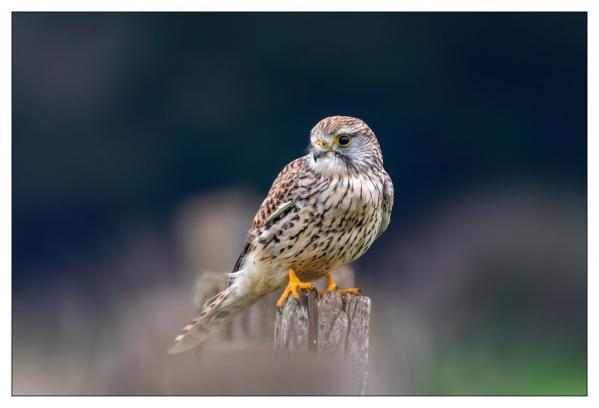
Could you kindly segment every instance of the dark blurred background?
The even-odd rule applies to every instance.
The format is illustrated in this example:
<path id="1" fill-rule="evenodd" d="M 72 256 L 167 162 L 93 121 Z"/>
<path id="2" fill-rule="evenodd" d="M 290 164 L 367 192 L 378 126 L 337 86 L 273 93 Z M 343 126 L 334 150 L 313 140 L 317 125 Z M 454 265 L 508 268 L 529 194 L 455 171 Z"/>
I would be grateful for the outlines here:
<path id="1" fill-rule="evenodd" d="M 160 394 L 173 392 L 130 373 L 149 372 L 159 378 L 160 368 L 144 366 L 193 314 L 193 281 L 204 270 L 230 271 L 252 218 L 279 169 L 305 151 L 310 128 L 323 117 L 339 114 L 362 117 L 378 135 L 395 189 L 395 205 L 389 229 L 355 265 L 357 282 L 373 300 L 369 394 L 586 394 L 586 207 L 587 13 L 13 13 L 13 392 L 19 394 Z"/>

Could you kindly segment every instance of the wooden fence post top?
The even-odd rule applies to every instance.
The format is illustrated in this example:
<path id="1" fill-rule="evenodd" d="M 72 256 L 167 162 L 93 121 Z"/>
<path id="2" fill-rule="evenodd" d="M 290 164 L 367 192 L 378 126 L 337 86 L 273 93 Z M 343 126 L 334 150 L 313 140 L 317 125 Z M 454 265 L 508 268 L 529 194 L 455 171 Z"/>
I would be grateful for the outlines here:
<path id="1" fill-rule="evenodd" d="M 343 356 L 351 363 L 356 393 L 365 394 L 367 381 L 369 326 L 371 302 L 367 296 L 349 294 L 342 296 L 336 292 L 328 292 L 319 298 L 315 289 L 306 293 L 302 290 L 299 303 L 291 296 L 280 311 L 276 315 L 274 340 L 276 348 L 291 350 L 313 350 L 317 352 Z"/>

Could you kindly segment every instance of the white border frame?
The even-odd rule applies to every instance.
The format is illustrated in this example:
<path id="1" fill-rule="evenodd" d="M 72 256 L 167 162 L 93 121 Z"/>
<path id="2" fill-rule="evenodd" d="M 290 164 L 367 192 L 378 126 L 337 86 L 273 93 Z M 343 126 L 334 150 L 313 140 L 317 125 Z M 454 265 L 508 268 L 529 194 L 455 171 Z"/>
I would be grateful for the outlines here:
<path id="1" fill-rule="evenodd" d="M 584 11 L 588 12 L 588 236 L 588 387 L 589 397 L 408 397 L 398 400 L 393 397 L 369 397 L 369 402 L 389 406 L 422 406 L 434 403 L 445 406 L 469 407 L 541 404 L 546 407 L 562 407 L 566 405 L 588 405 L 599 388 L 597 382 L 597 347 L 599 340 L 597 333 L 597 297 L 597 289 L 598 243 L 596 239 L 599 226 L 596 215 L 599 202 L 599 161 L 596 120 L 592 115 L 597 106 L 597 42 L 599 1 L 513 0 L 453 0 L 364 1 L 350 0 L 293 0 L 284 2 L 273 0 L 233 0 L 216 2 L 183 0 L 163 1 L 152 0 L 90 1 L 20 1 L 6 0 L 0 3 L 0 47 L 3 94 L 0 124 L 3 136 L 0 141 L 0 186 L 1 190 L 0 235 L 0 263 L 2 271 L 0 275 L 0 323 L 2 328 L 11 328 L 11 232 L 12 226 L 11 209 L 11 29 L 12 11 Z M 84 397 L 11 397 L 11 333 L 5 330 L 0 338 L 2 349 L 0 356 L 0 400 L 3 407 L 10 403 L 20 407 L 38 403 L 50 407 L 102 406 L 106 404 L 142 404 L 149 407 L 160 407 L 165 404 L 193 406 L 200 404 L 238 405 L 242 404 L 290 408 L 316 402 L 342 404 L 350 407 L 365 404 L 363 398 L 337 397 L 343 401 L 326 397 L 314 397 L 310 399 L 281 397 L 204 397 L 200 400 L 190 397 L 143 397 L 133 400 L 128 397 L 107 397 L 103 399 Z"/>

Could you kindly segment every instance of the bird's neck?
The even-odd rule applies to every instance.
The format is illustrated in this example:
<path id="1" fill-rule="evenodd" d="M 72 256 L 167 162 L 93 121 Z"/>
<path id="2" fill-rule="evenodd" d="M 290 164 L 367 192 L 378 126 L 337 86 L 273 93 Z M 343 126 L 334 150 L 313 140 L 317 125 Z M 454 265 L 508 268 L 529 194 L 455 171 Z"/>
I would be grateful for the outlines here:
<path id="1" fill-rule="evenodd" d="M 363 172 L 370 171 L 380 168 L 382 168 L 382 163 L 376 162 L 371 162 L 367 161 L 356 163 L 348 159 L 344 159 L 338 156 L 332 155 L 315 160 L 311 153 L 305 156 L 309 166 L 314 172 L 324 177 L 341 177 L 351 175 L 358 175 Z"/>

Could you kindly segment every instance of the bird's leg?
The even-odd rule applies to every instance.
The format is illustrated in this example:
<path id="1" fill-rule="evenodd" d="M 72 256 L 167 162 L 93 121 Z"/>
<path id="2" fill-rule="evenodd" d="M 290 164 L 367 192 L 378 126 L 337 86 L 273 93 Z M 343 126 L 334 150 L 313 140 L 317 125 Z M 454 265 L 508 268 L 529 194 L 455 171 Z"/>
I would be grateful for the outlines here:
<path id="1" fill-rule="evenodd" d="M 326 292 L 330 292 L 335 290 L 337 289 L 337 285 L 335 281 L 331 272 L 328 272 L 326 276 L 327 282 L 327 287 L 325 290 Z"/>
<path id="2" fill-rule="evenodd" d="M 341 295 L 346 294 L 358 294 L 362 291 L 358 288 L 350 288 L 339 290 L 337 289 L 337 285 L 333 277 L 332 272 L 328 272 L 326 276 L 327 278 L 327 287 L 324 291 L 320 291 L 319 294 L 321 296 L 325 294 L 327 292 L 331 292 L 335 291 L 341 294 Z"/>
<path id="3" fill-rule="evenodd" d="M 289 278 L 289 282 L 287 286 L 280 297 L 277 302 L 277 307 L 282 308 L 284 305 L 290 293 L 297 301 L 299 298 L 299 289 L 313 289 L 314 287 L 313 283 L 309 282 L 301 282 L 292 267 L 289 267 L 288 270 Z"/>

